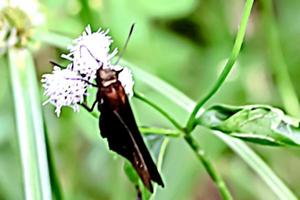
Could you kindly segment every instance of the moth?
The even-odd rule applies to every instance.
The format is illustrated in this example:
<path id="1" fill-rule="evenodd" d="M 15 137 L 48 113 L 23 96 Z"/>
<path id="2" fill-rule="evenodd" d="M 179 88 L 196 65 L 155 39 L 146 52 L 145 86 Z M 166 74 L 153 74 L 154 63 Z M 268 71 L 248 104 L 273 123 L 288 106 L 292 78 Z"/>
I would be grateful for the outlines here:
<path id="1" fill-rule="evenodd" d="M 99 125 L 101 136 L 107 139 L 109 147 L 109 149 L 115 152 L 129 160 L 137 172 L 145 186 L 153 193 L 152 180 L 164 188 L 163 181 L 153 160 L 144 142 L 134 117 L 128 98 L 122 85 L 118 79 L 119 73 L 123 70 L 116 70 L 108 68 L 103 68 L 103 64 L 96 72 L 96 84 L 92 85 L 98 88 L 96 99 L 91 108 L 85 104 L 81 104 L 91 113 L 93 110 L 97 103 L 98 105 L 98 109 L 101 113 L 99 121 Z"/>
<path id="2" fill-rule="evenodd" d="M 131 27 L 129 34 L 123 49 L 115 65 L 113 65 L 107 60 L 103 60 L 103 54 L 107 53 L 105 48 L 102 53 L 100 48 L 95 52 L 95 48 L 88 47 L 98 44 L 90 44 L 90 41 L 85 44 L 80 44 L 76 57 L 73 53 L 72 63 L 65 69 L 67 73 L 71 74 L 69 78 L 59 74 L 64 70 L 56 70 L 51 76 L 49 75 L 45 78 L 44 82 L 46 82 L 45 86 L 49 87 L 48 85 L 54 84 L 61 91 L 53 90 L 53 87 L 48 91 L 55 101 L 60 100 L 59 108 L 65 104 L 74 105 L 68 101 L 75 99 L 75 105 L 80 104 L 90 112 L 94 110 L 95 106 L 98 105 L 98 109 L 101 113 L 99 123 L 100 133 L 102 137 L 107 139 L 109 149 L 124 157 L 129 160 L 137 172 L 145 186 L 153 193 L 152 181 L 163 187 L 164 185 L 162 179 L 154 162 L 144 142 L 134 117 L 129 101 L 125 90 L 129 84 L 123 86 L 121 82 L 123 76 L 119 76 L 123 69 L 119 70 L 115 68 L 123 54 L 133 30 L 134 24 Z M 86 103 L 86 95 L 87 89 L 84 82 L 97 88 L 97 92 L 96 99 L 90 108 Z M 52 81 L 53 77 L 58 76 L 57 81 L 59 82 Z M 55 66 L 63 68 L 61 65 L 51 62 Z M 97 32 L 97 34 L 105 34 L 100 37 L 107 37 L 105 33 Z M 63 82 L 62 78 L 66 78 L 66 83 Z M 71 85 L 70 81 L 79 81 L 72 83 Z M 97 53 L 96 58 L 93 53 Z M 91 82 L 95 79 L 96 83 Z M 74 91 L 70 90 L 75 87 Z M 46 79 L 48 76 L 49 80 Z"/>

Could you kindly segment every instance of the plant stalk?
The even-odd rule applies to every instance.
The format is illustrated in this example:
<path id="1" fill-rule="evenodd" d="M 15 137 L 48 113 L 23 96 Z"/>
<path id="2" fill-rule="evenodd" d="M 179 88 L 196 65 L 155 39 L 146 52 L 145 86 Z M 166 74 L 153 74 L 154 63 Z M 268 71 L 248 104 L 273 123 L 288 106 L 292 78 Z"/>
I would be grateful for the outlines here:
<path id="1" fill-rule="evenodd" d="M 217 171 L 207 157 L 204 150 L 202 149 L 198 143 L 194 140 L 190 134 L 186 134 L 184 138 L 185 138 L 185 140 L 189 145 L 194 152 L 197 157 L 201 162 L 206 170 L 218 189 L 223 200 L 232 200 L 233 198 L 231 194 L 224 181 Z"/>
<path id="2" fill-rule="evenodd" d="M 17 49 L 11 48 L 8 53 L 9 61 L 11 83 L 14 101 L 16 124 L 21 158 L 22 170 L 24 185 L 25 198 L 32 200 L 51 200 L 51 185 L 50 185 L 47 159 L 44 138 L 43 125 L 40 108 L 40 102 L 38 99 L 38 94 L 32 58 L 29 52 L 25 49 Z"/>
<path id="3" fill-rule="evenodd" d="M 229 74 L 233 67 L 235 62 L 236 62 L 238 56 L 243 42 L 246 31 L 247 26 L 250 15 L 254 0 L 247 0 L 245 4 L 245 5 L 242 18 L 240 25 L 239 31 L 238 31 L 232 51 L 230 56 L 221 74 L 216 82 L 206 95 L 197 103 L 192 112 L 189 118 L 185 129 L 189 132 L 194 129 L 195 125 L 195 120 L 197 116 L 199 111 L 204 105 L 207 101 L 213 97 L 220 88 Z"/>
<path id="4" fill-rule="evenodd" d="M 177 123 L 177 122 L 165 111 L 156 104 L 152 102 L 141 95 L 138 95 L 138 97 L 142 97 L 144 98 L 139 98 L 139 99 L 155 109 L 168 119 L 178 130 L 184 134 L 184 138 L 185 140 L 192 149 L 196 155 L 199 160 L 201 161 L 210 177 L 211 177 L 213 181 L 217 187 L 221 195 L 224 200 L 231 200 L 233 199 L 225 183 L 221 177 L 213 166 L 211 162 L 207 157 L 204 150 L 200 146 L 191 136 L 189 132 L 183 132 L 187 130 L 182 130 L 182 129 L 178 123 L 178 128 L 175 124 Z"/>
<path id="5" fill-rule="evenodd" d="M 169 120 L 174 126 L 175 127 L 180 131 L 184 130 L 183 129 L 179 123 L 168 114 L 170 113 L 168 113 L 161 108 L 157 105 L 149 100 L 143 95 L 135 91 L 134 93 L 134 97 L 135 97 L 140 100 L 146 103 L 162 114 L 165 118 Z"/>

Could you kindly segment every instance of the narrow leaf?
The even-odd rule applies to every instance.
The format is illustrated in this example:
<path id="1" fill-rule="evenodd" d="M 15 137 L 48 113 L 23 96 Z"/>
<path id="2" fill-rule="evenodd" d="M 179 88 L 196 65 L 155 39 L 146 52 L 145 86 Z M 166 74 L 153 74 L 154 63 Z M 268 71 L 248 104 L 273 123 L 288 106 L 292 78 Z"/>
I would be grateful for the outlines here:
<path id="1" fill-rule="evenodd" d="M 300 146 L 300 133 L 299 122 L 286 115 L 279 109 L 264 105 L 252 105 L 236 107 L 234 106 L 220 105 L 216 105 L 205 111 L 205 112 L 198 120 L 199 124 L 210 128 L 214 130 L 218 130 L 231 136 L 239 138 L 243 140 L 266 145 L 273 145 L 278 146 L 291 145 Z"/>
<path id="2" fill-rule="evenodd" d="M 28 199 L 37 200 L 42 199 L 46 200 L 51 199 L 51 193 L 47 161 L 45 151 L 45 146 L 43 136 L 43 127 L 40 114 L 41 112 L 38 106 L 40 106 L 38 99 L 36 82 L 30 79 L 35 78 L 33 74 L 34 72 L 32 59 L 28 51 L 24 49 L 9 49 L 9 58 L 10 74 L 12 89 L 14 100 L 15 114 L 20 153 L 21 157 L 22 169 L 24 184 L 25 197 Z"/>

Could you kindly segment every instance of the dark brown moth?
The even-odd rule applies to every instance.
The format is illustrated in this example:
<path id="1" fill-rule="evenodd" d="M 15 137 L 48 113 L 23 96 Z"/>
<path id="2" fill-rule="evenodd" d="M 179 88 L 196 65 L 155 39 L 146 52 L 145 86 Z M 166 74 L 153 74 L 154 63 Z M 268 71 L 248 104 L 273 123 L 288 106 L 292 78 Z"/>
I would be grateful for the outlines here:
<path id="1" fill-rule="evenodd" d="M 163 187 L 164 185 L 162 179 L 152 158 L 144 142 L 135 120 L 128 98 L 122 85 L 118 79 L 118 75 L 122 70 L 117 71 L 112 69 L 104 69 L 102 65 L 97 71 L 96 78 L 96 84 L 92 84 L 98 88 L 96 100 L 90 108 L 85 105 L 83 105 L 87 110 L 92 111 L 98 102 L 98 108 L 101 113 L 99 123 L 99 125 L 101 136 L 107 139 L 110 150 L 111 150 L 128 159 L 131 163 L 137 172 L 144 184 L 149 190 L 149 191 L 153 193 L 152 180 Z"/>

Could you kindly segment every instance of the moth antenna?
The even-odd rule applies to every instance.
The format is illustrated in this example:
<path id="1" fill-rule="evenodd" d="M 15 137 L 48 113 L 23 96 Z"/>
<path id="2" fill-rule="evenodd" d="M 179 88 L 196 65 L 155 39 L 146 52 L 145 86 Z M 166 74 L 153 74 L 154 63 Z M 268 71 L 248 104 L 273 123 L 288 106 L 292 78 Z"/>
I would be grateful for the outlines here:
<path id="1" fill-rule="evenodd" d="M 102 70 L 104 66 L 104 64 L 102 62 L 101 65 L 99 69 L 101 69 Z"/>
<path id="2" fill-rule="evenodd" d="M 125 51 L 128 45 L 130 39 L 132 35 L 134 28 L 135 24 L 134 22 L 131 26 L 129 33 L 123 48 L 120 54 L 119 55 L 119 56 L 115 64 L 116 65 L 118 64 L 121 58 L 122 58 Z"/>
<path id="3" fill-rule="evenodd" d="M 87 51 L 88 51 L 88 53 L 96 60 L 97 63 L 101 62 L 91 52 L 87 47 L 86 45 L 82 45 L 80 46 L 80 57 L 81 57 L 81 53 L 82 53 L 82 48 L 86 48 Z M 102 63 L 102 62 L 101 63 Z M 103 64 L 102 65 L 103 65 Z"/>
<path id="4" fill-rule="evenodd" d="M 117 76 L 118 75 L 125 69 L 123 68 L 121 69 L 116 71 Z"/>

